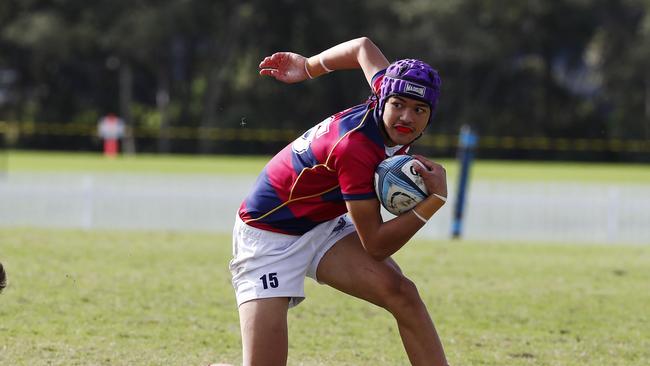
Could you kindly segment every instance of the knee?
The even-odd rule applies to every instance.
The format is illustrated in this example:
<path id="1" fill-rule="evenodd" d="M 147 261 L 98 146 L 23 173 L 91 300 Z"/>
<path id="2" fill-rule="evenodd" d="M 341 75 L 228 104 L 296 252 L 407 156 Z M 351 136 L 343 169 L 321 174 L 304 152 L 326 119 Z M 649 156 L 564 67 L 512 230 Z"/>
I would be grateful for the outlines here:
<path id="1" fill-rule="evenodd" d="M 394 314 L 406 311 L 411 312 L 415 309 L 420 308 L 423 304 L 416 285 L 408 278 L 400 274 L 397 274 L 385 283 L 382 293 L 382 297 L 383 301 L 382 306 L 390 312 Z"/>

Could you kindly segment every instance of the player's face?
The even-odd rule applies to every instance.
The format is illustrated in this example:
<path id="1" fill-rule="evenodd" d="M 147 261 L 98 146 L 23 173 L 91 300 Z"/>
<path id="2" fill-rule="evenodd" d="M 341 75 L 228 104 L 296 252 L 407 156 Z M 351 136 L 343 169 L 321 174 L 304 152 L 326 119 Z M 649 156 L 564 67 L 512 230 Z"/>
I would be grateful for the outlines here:
<path id="1" fill-rule="evenodd" d="M 385 141 L 387 145 L 404 145 L 410 143 L 422 133 L 426 127 L 431 113 L 429 105 L 423 102 L 410 98 L 398 96 L 392 96 L 387 101 L 384 109 L 383 116 L 386 133 L 389 141 Z"/>

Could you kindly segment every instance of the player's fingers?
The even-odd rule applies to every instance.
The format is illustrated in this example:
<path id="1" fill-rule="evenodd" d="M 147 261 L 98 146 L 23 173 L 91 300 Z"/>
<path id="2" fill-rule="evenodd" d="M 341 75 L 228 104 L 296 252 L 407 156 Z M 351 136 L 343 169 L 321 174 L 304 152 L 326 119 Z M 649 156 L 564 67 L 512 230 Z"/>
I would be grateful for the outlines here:
<path id="1" fill-rule="evenodd" d="M 436 163 L 432 163 L 429 167 L 425 168 L 424 168 L 418 164 L 414 164 L 414 168 L 416 172 L 422 176 L 427 175 L 439 177 L 446 179 L 446 172 L 445 168 L 441 165 Z"/>
<path id="2" fill-rule="evenodd" d="M 278 70 L 276 69 L 268 68 L 264 68 L 259 71 L 259 74 L 263 76 L 267 76 L 276 77 L 277 75 Z"/>
<path id="3" fill-rule="evenodd" d="M 279 65 L 283 63 L 286 59 L 287 57 L 287 53 L 285 52 L 277 52 L 279 53 L 274 53 L 274 54 L 270 56 L 270 62 L 274 63 L 275 65 Z"/>
<path id="4" fill-rule="evenodd" d="M 415 159 L 424 165 L 427 169 L 432 170 L 433 168 L 436 164 L 427 159 L 420 155 L 415 154 L 417 155 L 412 155 Z"/>
<path id="5" fill-rule="evenodd" d="M 425 164 L 430 172 L 440 175 L 445 175 L 446 177 L 446 171 L 444 167 L 441 164 L 437 163 L 424 159 L 426 158 L 421 158 L 424 160 L 423 164 Z"/>
<path id="6" fill-rule="evenodd" d="M 440 168 L 434 167 L 435 168 L 430 170 L 428 169 L 414 166 L 414 168 L 417 174 L 426 179 L 446 179 L 446 174 L 444 170 L 444 168 Z"/>
<path id="7" fill-rule="evenodd" d="M 432 165 L 430 169 L 431 172 L 439 176 L 446 177 L 446 169 L 441 165 L 437 163 L 432 163 Z"/>
<path id="8" fill-rule="evenodd" d="M 262 69 L 279 69 L 280 67 L 280 65 L 278 63 L 271 61 L 267 62 L 264 62 L 260 63 L 259 68 Z"/>
<path id="9" fill-rule="evenodd" d="M 278 68 L 278 67 L 286 58 L 286 53 L 284 52 L 278 52 L 264 58 L 260 63 L 259 67 L 262 68 Z"/>
<path id="10" fill-rule="evenodd" d="M 428 171 L 428 170 L 423 164 L 419 164 L 415 163 L 414 165 L 413 163 L 413 168 L 415 171 L 417 173 L 421 175 Z"/>
<path id="11" fill-rule="evenodd" d="M 271 63 L 271 58 L 267 56 L 260 62 L 259 67 L 260 68 L 264 68 L 268 67 Z"/>

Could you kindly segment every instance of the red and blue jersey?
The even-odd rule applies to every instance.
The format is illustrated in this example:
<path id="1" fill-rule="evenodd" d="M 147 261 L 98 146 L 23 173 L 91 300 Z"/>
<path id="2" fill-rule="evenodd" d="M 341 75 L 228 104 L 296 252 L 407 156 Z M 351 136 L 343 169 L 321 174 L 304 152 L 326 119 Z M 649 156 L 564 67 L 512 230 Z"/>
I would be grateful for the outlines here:
<path id="1" fill-rule="evenodd" d="M 345 200 L 362 200 L 376 197 L 374 190 L 374 172 L 378 164 L 387 157 L 387 151 L 377 122 L 373 113 L 376 103 L 370 99 L 365 103 L 348 109 L 331 116 L 310 129 L 282 150 L 270 160 L 258 177 L 251 192 L 239 208 L 239 216 L 246 224 L 265 230 L 293 235 L 301 235 L 323 222 L 330 220 L 346 212 Z M 373 77 L 372 84 L 376 93 L 379 89 L 384 74 L 383 70 Z M 407 145 L 395 153 L 404 154 L 408 149 Z"/>

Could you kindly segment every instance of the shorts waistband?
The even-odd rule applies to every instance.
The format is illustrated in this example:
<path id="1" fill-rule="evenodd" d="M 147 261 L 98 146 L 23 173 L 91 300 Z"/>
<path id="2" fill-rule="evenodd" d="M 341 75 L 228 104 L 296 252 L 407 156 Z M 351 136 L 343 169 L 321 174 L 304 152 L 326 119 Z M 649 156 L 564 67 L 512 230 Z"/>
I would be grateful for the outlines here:
<path id="1" fill-rule="evenodd" d="M 252 236 L 259 237 L 263 235 L 267 237 L 284 238 L 295 238 L 300 236 L 298 235 L 292 235 L 274 232 L 272 231 L 260 229 L 247 224 L 243 222 L 243 221 L 238 214 L 236 216 L 235 225 L 240 231 L 248 235 Z"/>

